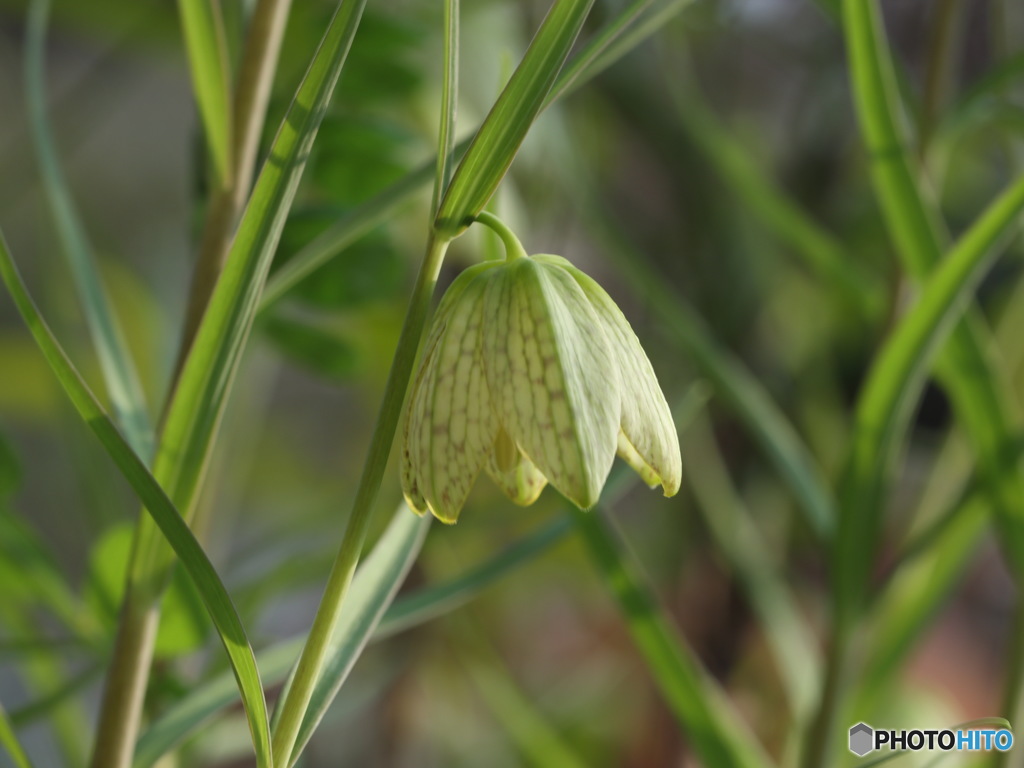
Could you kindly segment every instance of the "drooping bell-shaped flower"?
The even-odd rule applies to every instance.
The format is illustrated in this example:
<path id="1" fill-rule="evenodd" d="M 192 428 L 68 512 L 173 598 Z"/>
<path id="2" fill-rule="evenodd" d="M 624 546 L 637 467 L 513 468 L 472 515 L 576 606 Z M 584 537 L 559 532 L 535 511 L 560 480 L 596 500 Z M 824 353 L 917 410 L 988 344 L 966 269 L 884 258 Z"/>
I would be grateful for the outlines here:
<path id="1" fill-rule="evenodd" d="M 436 313 L 406 407 L 402 468 L 403 492 L 410 507 L 421 514 L 429 510 L 443 522 L 454 523 L 481 468 L 518 505 L 532 504 L 548 482 L 580 508 L 591 508 L 597 501 L 617 452 L 652 488 L 660 484 L 668 497 L 680 488 L 681 464 L 677 434 L 667 404 L 650 363 L 624 315 L 597 283 L 558 255 L 527 256 L 515 238 L 491 216 L 487 223 L 501 233 L 509 253 L 506 261 L 481 263 L 464 271 L 449 287 Z"/>

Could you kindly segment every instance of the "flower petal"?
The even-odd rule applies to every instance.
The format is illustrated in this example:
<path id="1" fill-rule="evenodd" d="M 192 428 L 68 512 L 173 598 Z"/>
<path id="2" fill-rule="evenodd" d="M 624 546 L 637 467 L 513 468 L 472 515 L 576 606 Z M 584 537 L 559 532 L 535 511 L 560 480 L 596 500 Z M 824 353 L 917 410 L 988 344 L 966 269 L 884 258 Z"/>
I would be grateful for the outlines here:
<path id="1" fill-rule="evenodd" d="M 600 320 L 579 285 L 561 268 L 536 262 L 531 258 L 518 258 L 492 274 L 485 301 L 484 366 L 496 414 L 511 438 L 557 490 L 583 509 L 595 505 L 615 455 L 620 411 L 619 379 L 609 345 L 600 329 Z"/>
<path id="2" fill-rule="evenodd" d="M 491 454 L 485 466 L 486 472 L 511 501 L 520 506 L 528 506 L 535 502 L 547 484 L 547 480 L 537 467 L 522 453 L 508 435 L 504 428 L 500 428 Z"/>
<path id="3" fill-rule="evenodd" d="M 452 285 L 442 301 L 428 339 L 421 368 L 408 402 L 402 472 L 404 492 L 408 503 L 419 511 L 428 509 L 443 522 L 454 523 L 491 448 L 498 424 L 490 403 L 482 367 L 480 345 L 482 304 L 486 282 L 476 279 L 495 265 L 489 264 L 467 269 Z"/>
<path id="4" fill-rule="evenodd" d="M 633 330 L 617 305 L 598 283 L 560 257 L 539 256 L 535 258 L 544 263 L 562 266 L 583 289 L 600 319 L 604 334 L 612 345 L 615 362 L 621 372 L 622 417 L 621 428 L 629 446 L 658 477 L 666 496 L 672 496 L 678 491 L 681 480 L 681 459 L 677 432 L 667 403 L 652 366 Z M 645 474 L 635 463 L 635 458 L 622 450 L 620 445 L 620 455 L 647 480 Z"/>

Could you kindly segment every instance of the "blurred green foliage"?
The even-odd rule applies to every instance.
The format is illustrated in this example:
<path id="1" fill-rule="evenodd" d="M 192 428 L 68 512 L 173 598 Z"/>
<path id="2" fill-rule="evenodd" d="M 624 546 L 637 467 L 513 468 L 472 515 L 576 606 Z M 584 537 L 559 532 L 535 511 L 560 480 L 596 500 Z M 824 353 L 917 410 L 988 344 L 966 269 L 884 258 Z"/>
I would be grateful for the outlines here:
<path id="1" fill-rule="evenodd" d="M 413 627 L 370 645 L 314 739 L 305 765 L 517 766 L 796 765 L 817 707 L 831 632 L 830 516 L 847 502 L 842 485 L 859 398 L 880 349 L 921 293 L 900 261 L 870 174 L 875 162 L 857 127 L 839 3 L 698 0 L 662 23 L 655 37 L 538 119 L 494 202 L 531 252 L 561 253 L 598 278 L 626 312 L 673 403 L 697 381 L 712 392 L 695 426 L 681 428 L 689 484 L 671 501 L 632 487 L 589 522 L 607 559 L 595 562 L 551 490 L 531 509 L 512 508 L 481 482 L 456 529 L 432 530 L 398 600 L 438 599 Z M 278 685 L 293 658 L 273 649 L 306 631 L 345 522 L 430 218 L 425 184 L 399 212 L 296 285 L 257 322 L 201 504 L 215 510 L 198 533 L 239 607 L 262 664 L 267 648 Z M 177 16 L 170 3 L 57 0 L 47 47 L 49 109 L 66 174 L 156 415 L 166 394 L 209 182 Z M 840 737 L 853 718 L 900 727 L 935 727 L 1002 712 L 1017 597 L 977 474 L 979 457 L 939 381 L 929 376 L 881 499 L 864 569 L 867 603 L 855 654 L 865 665 L 839 701 L 825 765 L 848 764 Z M 98 448 L 92 471 L 103 515 L 87 516 L 68 441 L 68 410 L 6 299 L 0 301 L 0 700 L 10 713 L 32 706 L 109 657 L 136 509 Z M 909 167 L 954 241 L 1024 168 L 1024 12 L 1013 0 L 880 3 L 894 57 Z M 273 274 L 329 227 L 433 157 L 442 67 L 442 5 L 396 0 L 369 4 L 274 254 Z M 98 391 L 102 381 L 41 192 L 24 105 L 20 58 L 25 2 L 0 0 L 0 223 L 52 327 Z M 193 710 L 220 723 L 184 741 L 181 765 L 233 765 L 250 753 L 236 694 L 193 587 L 179 568 L 163 607 L 156 684 L 148 712 L 158 724 L 220 680 L 218 706 Z M 480 123 L 549 5 L 490 0 L 464 5 L 458 139 Z M 995 331 L 984 352 L 1009 373 L 1014 409 L 1022 404 L 1022 248 L 1015 237 L 976 293 L 979 312 Z M 46 725 L 16 728 L 39 765 L 80 765 L 89 747 L 99 682 L 63 693 Z M 261 142 L 261 163 L 336 4 L 294 2 Z M 484 253 L 473 230 L 453 244 L 441 285 Z M 229 47 L 237 60 L 250 2 L 223 0 Z M 584 43 L 629 4 L 599 0 L 580 40 Z M 398 478 L 388 472 L 379 507 L 390 511 L 399 502 Z M 745 726 L 715 739 L 718 706 Z M 497 568 L 520 545 L 529 555 Z"/>

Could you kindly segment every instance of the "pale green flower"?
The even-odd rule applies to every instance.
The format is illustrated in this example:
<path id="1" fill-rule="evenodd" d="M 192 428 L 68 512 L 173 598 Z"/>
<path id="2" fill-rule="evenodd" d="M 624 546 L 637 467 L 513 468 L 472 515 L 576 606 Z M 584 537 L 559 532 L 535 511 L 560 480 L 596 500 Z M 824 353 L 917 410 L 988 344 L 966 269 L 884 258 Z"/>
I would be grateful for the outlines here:
<path id="1" fill-rule="evenodd" d="M 560 256 L 512 254 L 507 261 L 483 263 L 464 271 L 448 289 L 435 316 L 406 408 L 402 469 L 403 492 L 410 507 L 423 514 L 429 509 L 441 521 L 454 523 L 482 467 L 515 504 L 533 504 L 547 482 L 582 509 L 596 504 L 617 452 L 652 488 L 660 484 L 666 496 L 675 495 L 680 485 L 681 465 L 678 439 L 669 410 L 649 360 L 621 311 L 599 285 Z"/>

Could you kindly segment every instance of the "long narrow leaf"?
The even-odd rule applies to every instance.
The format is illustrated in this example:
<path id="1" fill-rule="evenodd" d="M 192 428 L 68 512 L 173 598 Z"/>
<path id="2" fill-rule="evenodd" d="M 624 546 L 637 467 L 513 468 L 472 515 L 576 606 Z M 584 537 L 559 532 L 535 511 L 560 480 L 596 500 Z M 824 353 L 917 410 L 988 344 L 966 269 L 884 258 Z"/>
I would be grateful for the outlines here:
<path id="1" fill-rule="evenodd" d="M 468 603 L 483 590 L 507 574 L 528 563 L 563 539 L 571 529 L 571 518 L 567 515 L 555 517 L 552 522 L 525 536 L 494 556 L 457 578 L 417 591 L 395 602 L 385 614 L 377 628 L 376 637 L 387 637 L 446 614 Z"/>
<path id="2" fill-rule="evenodd" d="M 32 137 L 40 166 L 43 186 L 63 249 L 76 285 L 86 322 L 96 349 L 110 402 L 118 423 L 128 441 L 139 455 L 149 460 L 153 450 L 153 430 L 137 371 L 99 275 L 94 254 L 64 177 L 47 113 L 45 78 L 45 35 L 51 0 L 33 0 L 29 8 L 25 49 L 26 94 Z"/>
<path id="3" fill-rule="evenodd" d="M 747 148 L 713 113 L 695 86 L 684 89 L 682 85 L 686 78 L 680 78 L 673 67 L 665 81 L 673 99 L 675 115 L 688 136 L 711 162 L 718 174 L 743 204 L 743 208 L 758 218 L 763 225 L 794 251 L 810 269 L 826 281 L 840 298 L 862 318 L 870 320 L 878 317 L 882 297 L 877 283 L 870 280 L 857 260 L 837 238 L 815 222 L 803 209 L 783 193 L 758 165 Z"/>
<path id="4" fill-rule="evenodd" d="M 906 138 L 900 114 L 893 62 L 882 27 L 876 0 L 847 0 L 844 4 L 844 28 L 847 37 L 855 99 L 865 142 L 873 160 L 873 178 L 882 209 L 906 269 L 920 281 L 942 260 L 944 236 L 938 215 L 927 191 L 921 187 L 906 149 Z M 938 366 L 939 378 L 948 387 L 955 409 L 977 452 L 981 475 L 1004 531 L 1004 541 L 1012 563 L 1024 563 L 1024 531 L 1021 527 L 1020 510 L 1024 508 L 1024 483 L 1008 448 L 1012 445 L 1017 419 L 1009 406 L 1003 372 L 986 351 L 988 342 L 978 316 L 968 311 L 965 322 L 954 330 Z M 865 391 L 860 410 L 861 425 L 851 460 L 847 510 L 843 515 L 850 533 L 841 549 L 836 586 L 840 605 L 854 605 L 860 600 L 870 568 L 869 553 L 879 517 L 882 475 L 901 425 L 880 421 L 884 410 L 895 416 L 909 391 L 895 391 L 893 387 L 907 387 L 913 381 L 901 379 L 890 382 L 886 393 L 882 381 Z M 972 250 L 979 260 L 1012 220 L 994 221 L 1000 210 L 993 207 L 961 241 L 958 251 Z M 923 376 L 909 357 L 901 361 L 907 375 Z M 1013 198 L 1004 195 L 995 205 L 1000 208 L 1013 207 Z M 898 365 L 893 358 L 883 364 Z"/>
<path id="5" fill-rule="evenodd" d="M 346 606 L 346 610 L 336 626 L 329 653 L 329 658 L 317 682 L 298 735 L 291 762 L 300 754 L 335 698 L 357 659 L 368 642 L 420 551 L 430 523 L 430 517 L 418 518 L 403 503 L 396 512 L 386 532 L 360 569 L 361 579 L 354 581 Z"/>
<path id="6" fill-rule="evenodd" d="M 337 256 L 361 237 L 388 220 L 404 206 L 411 202 L 414 196 L 433 179 L 437 161 L 428 161 L 346 215 L 315 238 L 270 277 L 262 298 L 261 311 L 281 298 L 300 281 Z M 652 35 L 675 13 L 690 4 L 693 0 L 671 0 L 663 5 L 659 12 L 641 16 L 638 12 L 652 5 L 651 0 L 639 0 L 611 21 L 584 47 L 562 71 L 547 97 L 546 106 L 576 90 Z M 454 147 L 453 160 L 461 159 L 472 141 L 466 138 Z"/>
<path id="7" fill-rule="evenodd" d="M 230 72 L 225 32 L 219 0 L 177 0 L 195 95 L 217 181 L 222 185 L 227 183 L 232 173 L 231 140 L 232 133 Z"/>
<path id="8" fill-rule="evenodd" d="M 739 714 L 730 707 L 724 694 L 703 669 L 691 650 L 670 624 L 640 576 L 636 565 L 627 555 L 599 511 L 575 512 L 577 528 L 593 563 L 616 600 L 636 644 L 647 664 L 652 677 L 687 736 L 695 752 L 704 765 L 737 768 L 767 768 L 772 764 L 745 727 Z"/>
<path id="9" fill-rule="evenodd" d="M 258 762 L 261 767 L 270 765 L 270 739 L 266 705 L 254 656 L 242 624 L 216 571 L 169 498 L 122 436 L 82 379 L 45 323 L 28 293 L 0 232 L 0 275 L 22 317 L 55 375 L 83 420 L 88 424 L 136 492 L 187 571 L 199 592 L 224 645 L 233 669 L 246 711 Z"/>
<path id="10" fill-rule="evenodd" d="M 801 615 L 797 601 L 769 553 L 768 542 L 733 485 L 706 418 L 698 418 L 681 441 L 684 469 L 716 548 L 722 554 L 740 584 L 760 622 L 772 652 L 791 707 L 798 722 L 810 713 L 820 674 L 821 659 L 807 622 Z"/>
<path id="11" fill-rule="evenodd" d="M 847 501 L 841 521 L 841 536 L 845 538 L 837 570 L 837 597 L 840 609 L 856 607 L 870 566 L 873 535 L 881 505 L 885 473 L 906 428 L 911 409 L 923 385 L 931 352 L 946 338 L 969 304 L 973 288 L 997 254 L 1000 241 L 1005 241 L 1024 206 L 1024 176 L 998 198 L 957 243 L 926 283 L 917 304 L 902 318 L 876 359 L 858 403 L 856 428 L 847 481 Z M 1010 551 L 1024 551 L 1024 506 L 1003 511 L 1014 518 L 1003 517 L 1005 534 L 1014 538 L 1005 543 Z M 1016 452 L 1000 460 L 1012 469 L 1016 463 Z"/>
<path id="12" fill-rule="evenodd" d="M 612 229 L 608 221 L 595 219 L 589 222 L 594 231 L 599 232 L 606 247 L 604 253 L 618 268 L 637 294 L 644 296 L 663 324 L 666 333 L 684 349 L 745 424 L 791 489 L 811 529 L 823 540 L 829 540 L 834 531 L 836 517 L 835 502 L 821 468 L 764 388 L 740 361 L 719 346 L 699 316 L 666 286 L 664 281 L 628 243 Z"/>
<path id="13" fill-rule="evenodd" d="M 154 473 L 186 515 L 190 513 L 251 327 L 269 266 L 313 142 L 361 18 L 366 0 L 347 0 L 340 5 L 328 27 L 293 102 L 285 116 L 244 213 L 225 268 L 219 280 L 172 399 L 157 456 Z M 159 565 L 159 557 L 150 558 Z"/>
<path id="14" fill-rule="evenodd" d="M 330 661 L 316 689 L 302 728 L 296 752 L 300 751 L 327 710 L 364 647 L 370 640 L 420 550 L 429 525 L 429 519 L 411 515 L 403 503 L 397 510 L 388 528 L 358 571 L 353 583 L 349 609 L 336 629 Z M 133 765 L 137 768 L 148 768 L 230 704 L 233 693 L 229 676 L 220 675 L 197 688 L 150 727 L 139 740 Z M 301 637 L 278 644 L 259 654 L 259 665 L 269 685 L 283 682 L 302 648 Z"/>
<path id="15" fill-rule="evenodd" d="M 437 162 L 431 208 L 431 215 L 435 215 L 450 180 L 452 158 L 454 144 L 458 97 L 459 49 L 459 30 L 460 8 L 459 0 L 444 0 L 444 70 L 438 139 Z"/>
<path id="16" fill-rule="evenodd" d="M 436 215 L 435 230 L 451 237 L 462 231 L 483 208 L 505 175 L 527 133 L 543 106 L 548 95 L 593 4 L 593 0 L 556 0 L 519 65 L 478 131 L 458 167 Z"/>
<path id="17" fill-rule="evenodd" d="M 545 101 L 544 108 L 557 100 L 574 92 L 587 81 L 597 76 L 657 31 L 684 8 L 692 4 L 695 0 L 634 0 L 613 19 L 580 50 L 561 72 Z"/>

